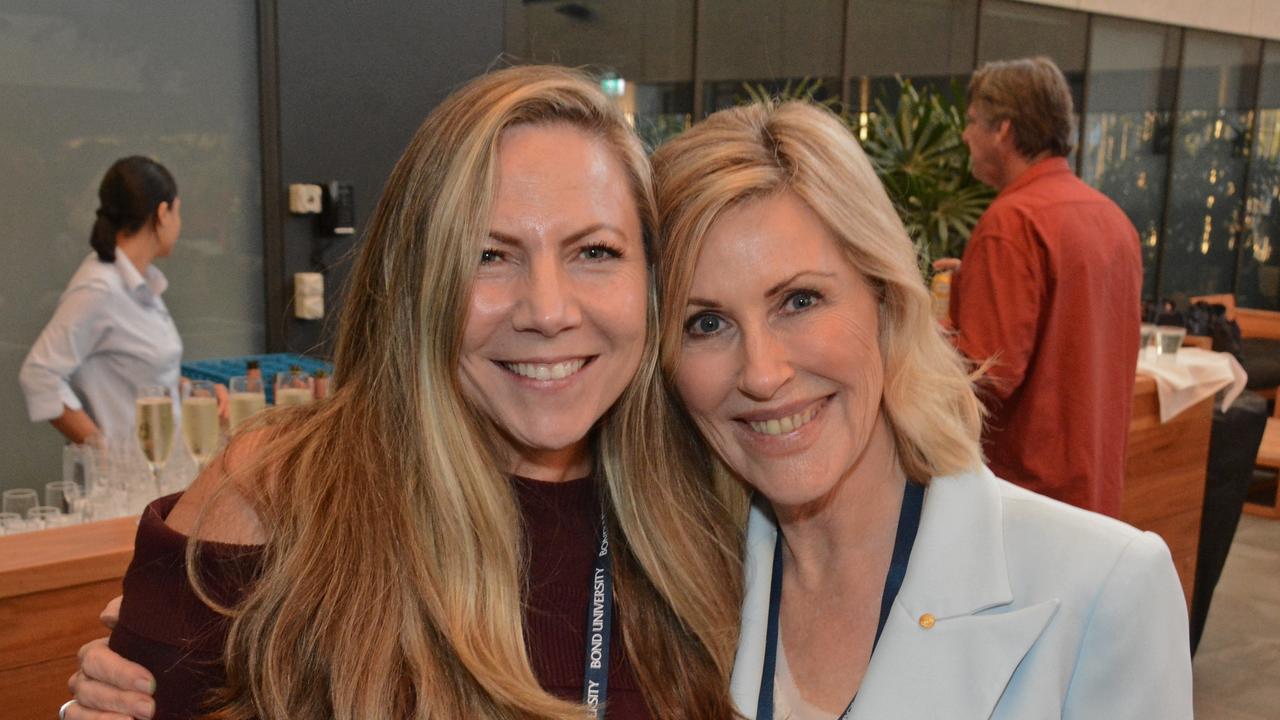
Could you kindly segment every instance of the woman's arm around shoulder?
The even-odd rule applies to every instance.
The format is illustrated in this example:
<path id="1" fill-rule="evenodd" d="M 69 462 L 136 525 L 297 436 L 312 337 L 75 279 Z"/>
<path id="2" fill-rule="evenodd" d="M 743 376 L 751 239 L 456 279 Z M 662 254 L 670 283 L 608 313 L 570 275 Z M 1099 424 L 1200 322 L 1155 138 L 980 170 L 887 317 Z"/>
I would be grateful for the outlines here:
<path id="1" fill-rule="evenodd" d="M 1187 611 L 1181 586 L 1168 549 L 1158 535 L 1148 532 L 1135 536 L 1116 561 L 1098 593 L 1087 622 L 1073 675 L 1063 705 L 1063 720 L 1083 720 L 1102 717 L 1118 720 L 1158 718 L 1165 720 L 1192 719 L 1192 678 Z"/>

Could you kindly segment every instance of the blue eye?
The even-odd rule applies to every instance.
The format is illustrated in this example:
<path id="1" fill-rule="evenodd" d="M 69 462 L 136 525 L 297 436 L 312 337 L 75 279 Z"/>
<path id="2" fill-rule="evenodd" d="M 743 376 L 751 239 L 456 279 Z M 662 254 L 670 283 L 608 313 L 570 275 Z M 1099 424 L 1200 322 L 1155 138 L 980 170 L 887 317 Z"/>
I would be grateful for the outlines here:
<path id="1" fill-rule="evenodd" d="M 482 250 L 480 262 L 482 264 L 490 264 L 498 261 L 503 258 L 503 253 L 500 251 L 492 249 Z"/>
<path id="2" fill-rule="evenodd" d="M 621 253 L 613 248 L 602 244 L 597 244 L 586 247 L 581 250 L 581 257 L 588 260 L 600 260 L 621 257 Z"/>
<path id="3" fill-rule="evenodd" d="M 686 333 L 692 336 L 706 336 L 713 335 L 722 330 L 725 322 L 718 316 L 711 314 L 700 314 L 690 319 L 686 324 Z"/>
<path id="4" fill-rule="evenodd" d="M 785 298 L 784 305 L 784 309 L 790 311 L 796 312 L 806 310 L 817 304 L 821 298 L 820 294 L 814 291 L 806 290 L 801 290 L 792 293 Z"/>

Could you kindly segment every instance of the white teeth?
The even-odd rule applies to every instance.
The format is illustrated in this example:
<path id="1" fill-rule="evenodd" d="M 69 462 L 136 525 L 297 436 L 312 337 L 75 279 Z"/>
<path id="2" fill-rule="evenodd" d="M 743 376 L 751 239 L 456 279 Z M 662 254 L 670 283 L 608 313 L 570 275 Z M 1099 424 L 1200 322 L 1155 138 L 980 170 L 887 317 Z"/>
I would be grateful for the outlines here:
<path id="1" fill-rule="evenodd" d="M 570 376 L 581 370 L 586 362 L 585 358 L 551 364 L 521 363 L 501 363 L 505 368 L 518 375 L 532 379 L 541 381 L 562 379 Z"/>
<path id="2" fill-rule="evenodd" d="M 774 436 L 795 431 L 812 420 L 820 408 L 821 404 L 815 403 L 802 412 L 783 418 L 749 423 L 752 430 L 759 433 Z"/>

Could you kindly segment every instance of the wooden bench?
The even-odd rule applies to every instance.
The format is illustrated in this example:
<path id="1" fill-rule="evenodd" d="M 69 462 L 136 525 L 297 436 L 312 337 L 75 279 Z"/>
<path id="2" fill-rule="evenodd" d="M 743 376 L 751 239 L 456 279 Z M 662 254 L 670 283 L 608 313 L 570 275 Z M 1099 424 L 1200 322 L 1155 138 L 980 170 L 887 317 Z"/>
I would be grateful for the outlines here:
<path id="1" fill-rule="evenodd" d="M 1280 474 L 1280 418 L 1272 417 L 1267 419 L 1267 424 L 1255 463 L 1256 467 L 1272 470 Z M 1280 481 L 1278 481 L 1274 497 L 1270 504 L 1254 501 L 1246 501 L 1244 511 L 1254 515 L 1275 519 L 1280 519 Z"/>
<path id="2" fill-rule="evenodd" d="M 1223 305 L 1226 309 L 1225 317 L 1229 320 L 1234 320 L 1239 326 L 1242 339 L 1261 339 L 1280 340 L 1280 312 L 1236 307 L 1234 294 L 1218 294 L 1192 297 L 1187 300 L 1191 303 L 1202 302 Z M 1277 388 L 1253 388 L 1258 393 L 1269 400 L 1275 401 Z M 1280 417 L 1280 405 L 1273 413 Z"/>

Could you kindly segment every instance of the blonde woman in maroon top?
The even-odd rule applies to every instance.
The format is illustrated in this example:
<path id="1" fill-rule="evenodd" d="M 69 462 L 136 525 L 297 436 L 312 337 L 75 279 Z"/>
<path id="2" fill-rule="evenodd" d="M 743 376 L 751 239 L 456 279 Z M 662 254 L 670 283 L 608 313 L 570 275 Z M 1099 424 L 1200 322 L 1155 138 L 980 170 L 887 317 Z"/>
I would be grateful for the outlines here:
<path id="1" fill-rule="evenodd" d="M 354 267 L 338 337 L 334 395 L 311 405 L 266 413 L 199 477 L 183 497 L 158 500 L 144 516 L 112 646 L 142 661 L 158 683 L 155 707 L 146 694 L 113 689 L 149 683 L 152 676 L 95 643 L 86 648 L 66 718 L 101 718 L 96 709 L 153 717 L 284 718 L 583 718 L 602 699 L 609 718 L 731 718 L 728 682 L 738 620 L 738 532 L 699 474 L 667 466 L 675 444 L 687 441 L 662 414 L 654 295 L 649 269 L 653 198 L 646 155 L 620 113 L 587 77 L 561 68 L 525 67 L 494 72 L 464 86 L 430 115 L 391 174 Z"/>

